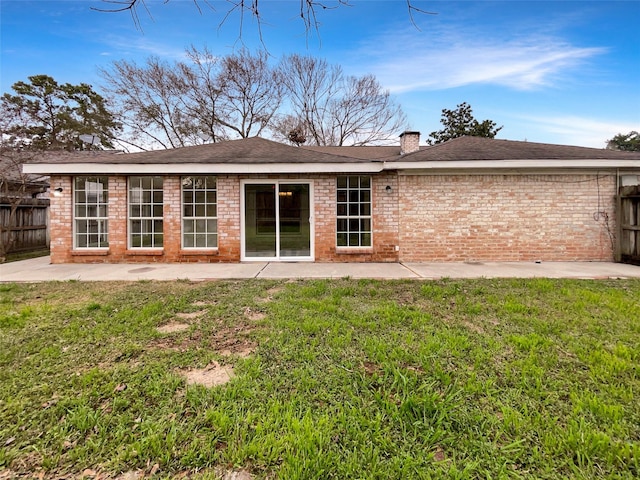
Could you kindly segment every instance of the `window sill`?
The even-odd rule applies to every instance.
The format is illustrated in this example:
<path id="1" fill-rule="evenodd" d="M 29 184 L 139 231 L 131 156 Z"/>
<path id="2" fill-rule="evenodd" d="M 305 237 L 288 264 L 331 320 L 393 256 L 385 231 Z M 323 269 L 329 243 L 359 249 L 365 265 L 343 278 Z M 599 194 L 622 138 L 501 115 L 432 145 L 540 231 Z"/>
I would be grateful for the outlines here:
<path id="1" fill-rule="evenodd" d="M 137 256 L 161 256 L 165 253 L 163 249 L 129 249 L 125 251 L 126 255 Z"/>
<path id="2" fill-rule="evenodd" d="M 374 251 L 373 247 L 336 247 L 336 255 L 349 255 L 368 254 L 372 254 Z"/>
<path id="3" fill-rule="evenodd" d="M 216 249 L 182 249 L 180 252 L 181 255 L 188 256 L 202 256 L 204 255 L 215 256 L 219 255 L 219 251 L 216 247 Z"/>
<path id="4" fill-rule="evenodd" d="M 105 256 L 109 254 L 109 249 L 83 249 L 81 250 L 72 250 L 71 253 L 72 256 Z"/>

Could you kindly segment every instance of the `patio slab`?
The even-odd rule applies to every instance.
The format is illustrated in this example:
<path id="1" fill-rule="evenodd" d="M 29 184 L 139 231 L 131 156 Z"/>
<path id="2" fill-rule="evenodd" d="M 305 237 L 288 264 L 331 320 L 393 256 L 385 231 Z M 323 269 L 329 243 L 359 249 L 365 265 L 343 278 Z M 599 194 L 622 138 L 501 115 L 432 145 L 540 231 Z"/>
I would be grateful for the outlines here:
<path id="1" fill-rule="evenodd" d="M 447 263 L 322 263 L 300 262 L 194 263 L 173 264 L 163 263 L 120 264 L 50 264 L 50 256 L 32 259 L 0 265 L 0 282 L 18 282 L 65 281 L 122 281 L 187 279 L 192 280 L 267 278 L 273 279 L 304 278 L 347 278 L 400 279 L 480 278 L 568 278 L 593 279 L 616 278 L 640 278 L 640 266 L 603 262 L 501 262 Z"/>

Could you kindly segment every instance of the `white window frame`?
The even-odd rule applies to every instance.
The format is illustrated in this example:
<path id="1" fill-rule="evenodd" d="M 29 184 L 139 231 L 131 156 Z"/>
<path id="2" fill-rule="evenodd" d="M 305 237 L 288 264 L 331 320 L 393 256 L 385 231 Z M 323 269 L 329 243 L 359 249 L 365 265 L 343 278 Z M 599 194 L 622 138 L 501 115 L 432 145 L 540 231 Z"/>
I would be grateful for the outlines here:
<path id="1" fill-rule="evenodd" d="M 108 176 L 76 176 L 73 180 L 73 249 L 81 250 L 88 249 L 94 249 L 105 250 L 109 248 L 108 213 Z M 93 233 L 89 232 L 89 222 L 96 221 L 97 232 Z M 89 238 L 93 235 L 97 235 L 97 245 L 90 245 Z M 80 232 L 78 227 L 80 222 L 85 222 L 85 232 Z M 86 239 L 86 245 L 80 245 L 79 237 L 83 235 Z M 80 203 L 78 197 L 80 192 L 84 192 L 84 201 Z M 95 201 L 90 201 L 89 194 L 95 195 Z M 90 208 L 95 210 L 95 215 L 89 215 Z M 84 189 L 77 188 L 80 183 L 84 183 Z M 100 241 L 102 236 L 106 237 L 104 243 Z M 78 215 L 82 208 L 85 215 Z M 104 213 L 100 214 L 102 209 Z"/>
<path id="2" fill-rule="evenodd" d="M 217 210 L 218 206 L 217 197 L 217 178 L 214 176 L 202 175 L 182 176 L 181 179 L 181 248 L 187 250 L 217 250 L 219 238 L 218 235 L 218 219 Z M 198 237 L 203 235 L 205 239 L 205 246 L 198 246 Z M 187 246 L 186 243 L 187 234 L 193 237 L 193 245 Z M 187 222 L 193 222 L 193 226 L 192 231 L 187 232 Z M 209 245 L 209 236 L 215 236 L 215 245 Z M 205 197 L 203 202 L 197 202 L 197 194 L 201 194 Z M 186 193 L 191 193 L 192 197 L 191 201 L 186 202 Z M 199 181 L 204 183 L 204 188 L 196 188 Z M 199 230 L 198 225 L 205 227 L 203 231 Z M 211 209 L 215 210 L 215 215 L 210 215 Z M 185 213 L 191 208 L 191 216 Z M 189 179 L 192 183 L 192 187 L 188 187 Z M 210 230 L 211 225 L 215 225 L 214 229 Z M 213 188 L 209 185 L 213 182 Z M 197 214 L 202 212 L 202 216 Z"/>
<path id="3" fill-rule="evenodd" d="M 373 180 L 370 175 L 341 175 L 336 177 L 336 248 L 341 249 L 352 249 L 373 248 L 373 211 L 372 184 Z M 353 233 L 358 235 L 358 245 L 350 245 L 350 237 Z M 363 235 L 368 235 L 370 244 L 362 245 Z M 346 235 L 346 244 L 342 245 L 338 238 L 342 235 Z M 346 187 L 339 187 L 341 177 L 346 179 Z M 368 179 L 368 187 L 362 187 L 362 179 Z M 345 192 L 346 196 L 344 201 L 340 201 L 341 190 Z M 369 229 L 363 229 L 363 221 L 368 221 L 369 225 Z M 368 200 L 362 200 L 363 192 L 368 192 Z M 368 205 L 368 215 L 362 212 L 364 205 Z M 357 222 L 358 228 L 353 230 L 351 227 L 352 222 Z M 346 224 L 346 229 L 339 229 L 341 221 Z M 351 193 L 355 193 L 357 200 L 351 200 Z M 356 207 L 357 213 L 352 212 L 352 207 Z M 341 207 L 344 207 L 343 212 L 341 212 Z M 357 180 L 356 185 L 352 183 Z"/>
<path id="4" fill-rule="evenodd" d="M 127 208 L 128 228 L 128 249 L 143 249 L 162 250 L 164 243 L 164 193 L 163 189 L 164 185 L 164 179 L 160 176 L 141 175 L 128 177 L 128 186 L 127 190 L 128 194 Z M 151 232 L 144 232 L 142 227 L 139 232 L 134 232 L 133 225 L 135 221 L 147 222 L 151 222 Z M 144 179 L 151 179 L 151 188 L 143 188 Z M 143 245 L 143 240 L 146 236 L 150 236 L 151 240 L 151 245 Z M 134 235 L 140 236 L 140 245 L 134 245 Z M 156 222 L 160 222 L 162 228 L 161 232 L 156 232 Z M 160 245 L 156 245 L 156 238 L 159 234 L 161 240 Z M 149 207 L 148 215 L 144 215 L 144 207 Z M 159 202 L 154 198 L 158 192 L 161 198 Z M 149 201 L 145 201 L 145 193 L 149 192 Z M 136 207 L 138 209 L 139 215 L 132 215 Z M 159 188 L 154 186 L 157 180 L 161 183 Z M 156 214 L 158 206 L 160 210 L 160 215 Z"/>

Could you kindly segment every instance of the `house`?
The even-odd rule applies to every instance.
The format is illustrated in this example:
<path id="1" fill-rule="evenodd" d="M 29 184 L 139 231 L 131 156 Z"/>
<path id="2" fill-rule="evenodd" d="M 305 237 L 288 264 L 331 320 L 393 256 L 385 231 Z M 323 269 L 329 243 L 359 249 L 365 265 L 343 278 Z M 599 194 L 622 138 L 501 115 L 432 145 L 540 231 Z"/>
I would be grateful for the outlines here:
<path id="1" fill-rule="evenodd" d="M 26 173 L 49 175 L 54 196 L 51 203 L 51 262 L 227 262 L 250 261 L 384 262 L 451 261 L 611 261 L 616 254 L 619 224 L 616 215 L 616 201 L 619 188 L 640 182 L 640 153 L 470 137 L 463 137 L 430 147 L 419 147 L 419 132 L 403 132 L 399 147 L 292 147 L 257 137 L 178 149 L 117 155 L 96 154 L 89 157 L 31 163 L 23 167 Z M 638 226 L 638 218 L 625 220 Z"/>

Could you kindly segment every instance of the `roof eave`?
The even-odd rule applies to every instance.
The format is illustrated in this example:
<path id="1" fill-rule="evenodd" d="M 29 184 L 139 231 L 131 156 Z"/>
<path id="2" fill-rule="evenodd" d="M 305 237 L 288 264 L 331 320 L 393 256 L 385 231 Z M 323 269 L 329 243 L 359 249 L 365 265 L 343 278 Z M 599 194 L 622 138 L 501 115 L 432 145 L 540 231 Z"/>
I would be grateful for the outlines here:
<path id="1" fill-rule="evenodd" d="M 96 163 L 44 163 L 24 164 L 23 169 L 24 173 L 55 175 L 99 174 L 103 175 L 114 174 L 131 175 L 135 174 L 146 175 L 189 174 L 269 174 L 342 173 L 377 173 L 383 170 L 383 162 L 372 162 L 348 163 L 262 163 L 258 164 L 224 163 L 185 163 L 163 164 L 118 164 Z"/>
<path id="2" fill-rule="evenodd" d="M 539 159 L 537 160 L 463 160 L 419 161 L 410 162 L 396 161 L 385 162 L 383 170 L 485 170 L 518 169 L 610 169 L 626 168 L 640 169 L 640 160 L 598 159 L 566 159 Z"/>

